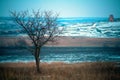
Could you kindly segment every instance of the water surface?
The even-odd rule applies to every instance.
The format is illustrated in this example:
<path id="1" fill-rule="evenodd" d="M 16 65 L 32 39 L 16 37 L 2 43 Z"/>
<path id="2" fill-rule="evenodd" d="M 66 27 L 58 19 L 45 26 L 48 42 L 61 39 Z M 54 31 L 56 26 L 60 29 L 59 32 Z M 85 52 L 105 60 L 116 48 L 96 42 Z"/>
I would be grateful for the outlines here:
<path id="1" fill-rule="evenodd" d="M 91 47 L 93 48 L 88 47 L 84 48 L 85 47 L 43 47 L 41 51 L 40 58 L 42 62 L 62 62 L 60 61 L 69 63 L 86 62 L 93 62 L 100 61 L 104 62 L 104 61 L 108 62 L 112 61 L 113 62 L 120 62 L 120 48 L 101 48 Z M 34 61 L 34 58 L 32 54 L 27 49 L 21 48 L 12 48 L 10 49 L 6 48 L 8 49 L 3 48 L 5 49 L 0 49 L 0 62 L 29 62 Z"/>

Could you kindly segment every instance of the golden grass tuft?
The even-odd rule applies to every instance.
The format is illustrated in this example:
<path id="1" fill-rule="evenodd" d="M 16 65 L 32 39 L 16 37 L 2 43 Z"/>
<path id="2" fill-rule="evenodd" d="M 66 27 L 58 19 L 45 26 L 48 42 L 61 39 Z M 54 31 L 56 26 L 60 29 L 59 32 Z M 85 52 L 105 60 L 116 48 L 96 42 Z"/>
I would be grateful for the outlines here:
<path id="1" fill-rule="evenodd" d="M 45 63 L 41 63 L 40 67 L 42 72 L 43 73 L 39 74 L 36 72 L 35 65 L 34 63 L 0 63 L 0 80 L 120 80 L 120 67 L 116 65 L 118 64 L 117 63 L 107 62 L 100 62 L 84 63 L 80 63 L 68 64 L 59 62 L 55 62 L 53 63 L 49 63 L 51 64 Z"/>

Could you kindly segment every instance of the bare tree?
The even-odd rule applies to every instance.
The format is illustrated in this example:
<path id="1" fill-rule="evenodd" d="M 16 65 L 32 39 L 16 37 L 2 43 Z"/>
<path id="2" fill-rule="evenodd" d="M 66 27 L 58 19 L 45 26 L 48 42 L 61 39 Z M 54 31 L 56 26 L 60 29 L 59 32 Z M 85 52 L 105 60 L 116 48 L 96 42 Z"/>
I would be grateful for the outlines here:
<path id="1" fill-rule="evenodd" d="M 29 11 L 22 11 L 24 12 L 20 11 L 22 12 L 11 11 L 12 17 L 13 17 L 15 22 L 23 28 L 29 37 L 31 39 L 34 46 L 34 52 L 33 54 L 35 58 L 36 64 L 36 66 L 37 72 L 41 72 L 40 69 L 40 53 L 41 47 L 47 43 L 49 41 L 54 41 L 56 37 L 60 32 L 57 27 L 57 24 L 58 14 L 56 14 L 51 11 L 34 11 L 34 9 L 31 13 L 31 15 Z"/>

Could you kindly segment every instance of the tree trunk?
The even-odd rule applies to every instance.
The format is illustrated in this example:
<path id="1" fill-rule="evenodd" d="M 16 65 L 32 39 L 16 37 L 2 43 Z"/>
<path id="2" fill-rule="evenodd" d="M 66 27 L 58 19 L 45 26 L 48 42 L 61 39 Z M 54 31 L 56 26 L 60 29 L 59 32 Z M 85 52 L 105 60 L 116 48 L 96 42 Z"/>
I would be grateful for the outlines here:
<path id="1" fill-rule="evenodd" d="M 36 68 L 38 73 L 41 73 L 39 63 L 40 65 L 39 53 L 40 55 L 40 47 L 36 47 L 35 52 L 35 56 L 36 64 Z"/>

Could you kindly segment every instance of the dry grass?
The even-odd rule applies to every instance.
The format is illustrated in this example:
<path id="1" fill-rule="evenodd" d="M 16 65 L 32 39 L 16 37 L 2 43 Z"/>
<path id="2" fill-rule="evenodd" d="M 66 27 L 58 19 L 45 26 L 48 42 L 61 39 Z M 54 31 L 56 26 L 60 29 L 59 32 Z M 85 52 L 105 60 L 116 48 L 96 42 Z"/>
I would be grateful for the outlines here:
<path id="1" fill-rule="evenodd" d="M 40 74 L 39 74 L 36 72 L 34 63 L 0 63 L 0 80 L 120 80 L 120 67 L 116 67 L 117 63 L 105 62 L 95 62 L 93 63 L 77 63 L 73 64 L 57 63 L 50 63 L 52 64 L 45 63 L 41 63 L 41 69 L 42 73 Z"/>

